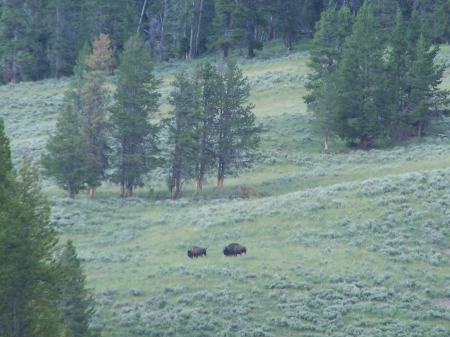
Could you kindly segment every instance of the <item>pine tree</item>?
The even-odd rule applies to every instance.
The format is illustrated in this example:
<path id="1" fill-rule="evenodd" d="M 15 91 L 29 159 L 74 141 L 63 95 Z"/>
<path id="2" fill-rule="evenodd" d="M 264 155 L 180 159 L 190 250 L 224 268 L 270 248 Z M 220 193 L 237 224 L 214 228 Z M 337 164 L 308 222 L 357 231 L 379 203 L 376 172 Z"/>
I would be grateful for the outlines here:
<path id="1" fill-rule="evenodd" d="M 30 168 L 29 163 L 24 163 L 15 180 L 6 191 L 10 197 L 7 204 L 8 210 L 0 212 L 0 287 L 0 335 L 5 337 L 46 336 L 58 336 L 61 331 L 62 317 L 57 305 L 60 295 L 59 291 L 61 270 L 53 258 L 53 253 L 57 240 L 54 224 L 50 222 L 50 206 L 39 188 L 37 171 Z"/>
<path id="2" fill-rule="evenodd" d="M 13 167 L 11 159 L 11 155 L 10 151 L 9 140 L 6 136 L 4 128 L 4 123 L 2 118 L 0 118 L 0 161 L 2 164 L 0 167 L 0 184 L 7 184 L 9 180 L 8 179 L 9 174 L 12 172 Z M 2 204 L 0 201 L 0 205 Z"/>
<path id="3" fill-rule="evenodd" d="M 357 15 L 352 34 L 346 40 L 346 45 L 342 54 L 342 58 L 337 74 L 337 88 L 338 92 L 336 96 L 337 132 L 340 137 L 351 141 L 359 139 L 362 148 L 366 148 L 367 141 L 378 138 L 386 134 L 390 119 L 390 105 L 384 60 L 384 45 L 380 40 L 379 27 L 372 13 L 369 3 L 366 0 Z"/>
<path id="4" fill-rule="evenodd" d="M 63 251 L 59 258 L 59 261 L 63 270 L 61 286 L 61 298 L 59 304 L 61 310 L 64 318 L 64 326 L 66 331 L 66 335 L 76 337 L 87 337 L 100 336 L 99 331 L 94 331 L 88 327 L 95 312 L 94 301 L 90 292 L 86 287 L 86 277 L 81 266 L 80 260 L 78 259 L 75 248 L 70 239 L 65 246 Z"/>
<path id="5" fill-rule="evenodd" d="M 85 59 L 85 69 L 83 72 L 83 84 L 80 99 L 81 103 L 80 112 L 82 116 L 80 120 L 85 134 L 89 144 L 89 149 L 86 155 L 89 166 L 87 180 L 90 196 L 93 197 L 96 188 L 101 185 L 101 181 L 105 178 L 105 172 L 109 165 L 108 160 L 109 147 L 108 142 L 108 125 L 109 95 L 109 90 L 105 86 L 105 76 L 111 72 L 113 60 L 113 52 L 110 46 L 110 42 L 107 35 L 101 34 L 98 38 L 94 40 L 92 54 L 87 55 Z"/>
<path id="6" fill-rule="evenodd" d="M 175 81 L 171 83 L 174 88 L 169 97 L 169 102 L 174 108 L 170 113 L 173 117 L 168 121 L 169 131 L 169 141 L 173 146 L 170 162 L 171 164 L 171 175 L 169 187 L 171 192 L 171 199 L 176 199 L 181 192 L 182 181 L 191 179 L 193 176 L 193 168 L 197 151 L 196 144 L 199 137 L 196 132 L 196 127 L 199 122 L 198 118 L 199 102 L 199 92 L 195 77 L 192 73 L 182 70 L 175 77 Z"/>
<path id="7" fill-rule="evenodd" d="M 89 163 L 87 160 L 87 156 L 89 145 L 82 130 L 79 115 L 69 103 L 61 112 L 61 115 L 56 127 L 56 132 L 49 140 L 46 146 L 47 154 L 43 155 L 41 161 L 43 168 L 43 173 L 47 176 L 55 178 L 57 185 L 69 193 L 69 198 L 74 198 L 79 191 L 86 188 L 87 179 L 89 168 Z"/>
<path id="8" fill-rule="evenodd" d="M 433 118 L 438 117 L 444 106 L 448 105 L 448 91 L 440 89 L 438 87 L 442 80 L 445 65 L 435 65 L 434 60 L 439 51 L 437 46 L 432 47 L 430 40 L 422 34 L 419 38 L 415 53 L 415 59 L 409 72 L 406 78 L 408 89 L 405 106 L 405 109 L 409 116 L 409 122 L 417 129 L 417 136 L 421 137 L 422 128 Z"/>
<path id="9" fill-rule="evenodd" d="M 127 196 L 132 196 L 133 186 L 144 186 L 143 177 L 159 163 L 157 156 L 159 151 L 157 147 L 157 140 L 160 128 L 148 121 L 158 109 L 158 102 L 160 95 L 157 91 L 160 82 L 153 74 L 153 62 L 139 37 L 135 36 L 129 39 L 120 58 L 119 75 L 117 81 L 117 89 L 114 96 L 116 102 L 112 110 L 111 120 L 113 125 L 114 152 L 113 157 L 113 166 L 114 170 L 111 180 L 120 184 L 120 197 L 124 196 L 126 191 Z"/>
<path id="10" fill-rule="evenodd" d="M 303 98 L 308 105 L 308 110 L 313 111 L 314 115 L 313 124 L 313 132 L 317 135 L 325 138 L 324 143 L 324 150 L 328 152 L 328 140 L 336 134 L 337 128 L 337 121 L 335 117 L 335 106 L 334 102 L 337 94 L 336 72 L 340 64 L 342 56 L 342 51 L 345 45 L 345 38 L 351 34 L 354 17 L 348 8 L 344 8 L 337 11 L 333 9 L 328 9 L 322 13 L 320 21 L 317 22 L 315 36 L 310 54 L 310 59 L 308 63 L 310 70 L 308 81 L 305 86 L 309 93 Z"/>
<path id="11" fill-rule="evenodd" d="M 85 8 L 86 0 L 48 0 L 47 9 L 49 16 L 49 25 L 52 29 L 52 33 L 49 38 L 51 47 L 47 56 L 51 61 L 51 66 L 55 77 L 59 79 L 62 76 L 68 76 L 73 74 L 74 62 L 82 48 L 86 40 L 90 40 L 89 36 L 86 31 L 88 28 L 83 15 Z"/>
<path id="12" fill-rule="evenodd" d="M 406 36 L 406 26 L 405 26 L 400 8 L 397 9 L 396 22 L 392 31 L 392 35 L 390 39 L 390 46 L 387 59 L 387 71 L 389 79 L 389 91 L 392 96 L 392 121 L 391 125 L 388 125 L 389 132 L 395 135 L 397 131 L 402 129 L 409 123 L 407 114 L 406 113 L 406 98 L 408 87 L 406 80 L 407 74 L 411 68 L 411 64 L 410 60 L 414 57 L 411 53 Z"/>
<path id="13" fill-rule="evenodd" d="M 254 106 L 248 103 L 248 99 L 250 95 L 250 87 L 246 78 L 244 78 L 242 72 L 238 67 L 235 61 L 229 59 L 221 74 L 221 83 L 219 102 L 219 107 L 216 125 L 216 135 L 217 139 L 215 143 L 218 162 L 217 180 L 219 188 L 223 186 L 224 179 L 226 174 L 235 171 L 240 167 L 248 164 L 251 157 L 251 151 L 258 147 L 260 139 L 258 134 L 259 130 L 255 125 L 255 116 L 252 111 Z"/>
<path id="14" fill-rule="evenodd" d="M 216 25 L 218 32 L 218 36 L 216 41 L 216 45 L 222 50 L 224 59 L 228 57 L 230 49 L 233 44 L 232 33 L 235 27 L 233 27 L 233 22 L 232 18 L 238 10 L 237 3 L 232 0 L 215 0 L 215 8 L 216 12 L 215 19 Z"/>
<path id="15" fill-rule="evenodd" d="M 200 104 L 198 113 L 196 126 L 194 130 L 197 136 L 195 139 L 196 143 L 195 170 L 196 188 L 202 189 L 204 178 L 206 174 L 210 172 L 217 163 L 217 159 L 214 155 L 215 135 L 216 137 L 215 124 L 220 111 L 221 83 L 222 80 L 217 69 L 208 62 L 197 67 L 195 73 L 200 89 Z"/>
<path id="16" fill-rule="evenodd" d="M 344 8 L 338 11 L 332 9 L 328 9 L 322 13 L 320 21 L 318 21 L 315 28 L 316 32 L 312 44 L 308 66 L 311 71 L 308 76 L 308 81 L 305 86 L 310 93 L 304 97 L 306 104 L 314 103 L 316 99 L 316 90 L 318 93 L 322 92 L 322 84 L 327 82 L 329 78 L 337 69 L 342 57 L 342 51 L 345 44 L 345 39 L 351 34 L 354 21 L 354 17 L 348 8 Z"/>

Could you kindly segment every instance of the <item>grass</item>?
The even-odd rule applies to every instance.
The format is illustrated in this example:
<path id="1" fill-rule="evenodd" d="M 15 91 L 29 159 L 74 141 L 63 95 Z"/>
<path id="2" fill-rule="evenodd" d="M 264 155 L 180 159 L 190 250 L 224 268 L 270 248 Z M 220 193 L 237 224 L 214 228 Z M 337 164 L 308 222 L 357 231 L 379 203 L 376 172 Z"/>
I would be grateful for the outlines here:
<path id="1" fill-rule="evenodd" d="M 52 206 L 52 219 L 57 223 L 61 244 L 72 239 L 87 274 L 88 286 L 94 289 L 97 313 L 91 326 L 103 329 L 103 336 L 315 336 L 448 336 L 450 332 L 450 310 L 435 300 L 450 298 L 449 248 L 450 200 L 450 141 L 446 138 L 428 138 L 397 144 L 381 142 L 372 151 L 349 151 L 345 144 L 337 140 L 330 141 L 331 155 L 322 154 L 323 143 L 310 134 L 310 116 L 302 102 L 308 44 L 301 45 L 296 51 L 286 55 L 280 42 L 273 42 L 253 60 L 239 60 L 244 73 L 252 84 L 251 100 L 255 105 L 257 120 L 263 127 L 260 158 L 253 168 L 241 171 L 239 176 L 226 178 L 224 189 L 215 188 L 215 177 L 208 177 L 203 191 L 199 193 L 192 184 L 186 184 L 181 200 L 169 201 L 164 172 L 154 173 L 146 188 L 136 190 L 133 198 L 118 199 L 118 187 L 108 184 L 98 189 L 94 201 L 84 193 L 71 200 L 49 180 L 43 180 L 43 188 Z M 50 80 L 37 83 L 23 83 L 13 86 L 0 87 L 0 114 L 5 120 L 15 165 L 19 165 L 23 155 L 28 155 L 37 164 L 48 133 L 55 129 L 55 118 L 68 82 Z M 161 91 L 166 98 L 179 64 L 163 64 L 156 67 L 156 75 L 163 79 Z M 222 253 L 223 246 L 237 241 L 247 247 L 247 255 L 227 258 Z M 193 245 L 207 247 L 208 258 L 188 259 L 186 252 Z M 202 61 L 220 62 L 216 54 L 203 59 L 190 61 L 182 66 L 192 66 Z M 440 60 L 448 60 L 450 47 L 442 46 Z M 163 103 L 159 116 L 164 116 L 171 107 Z M 242 186 L 246 186 L 250 198 L 245 200 Z"/>

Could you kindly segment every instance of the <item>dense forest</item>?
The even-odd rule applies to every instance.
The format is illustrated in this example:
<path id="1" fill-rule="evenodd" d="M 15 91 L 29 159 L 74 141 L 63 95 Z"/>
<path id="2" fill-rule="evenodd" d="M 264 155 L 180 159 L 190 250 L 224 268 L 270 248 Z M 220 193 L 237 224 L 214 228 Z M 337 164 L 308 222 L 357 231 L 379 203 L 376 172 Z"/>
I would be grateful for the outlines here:
<path id="1" fill-rule="evenodd" d="M 255 57 L 255 51 L 263 48 L 264 43 L 273 39 L 283 39 L 287 50 L 291 50 L 300 39 L 314 36 L 316 23 L 324 10 L 347 8 L 355 14 L 362 5 L 363 0 L 285 0 L 281 1 L 255 0 L 234 1 L 230 0 L 137 0 L 133 1 L 123 0 L 108 1 L 102 0 L 29 0 L 1 1 L 0 8 L 0 31 L 1 83 L 35 80 L 72 75 L 77 58 L 85 43 L 91 43 L 102 34 L 109 35 L 114 52 L 121 52 L 128 38 L 137 33 L 142 36 L 151 56 L 158 62 L 194 58 L 220 50 L 225 58 L 232 50 L 248 58 Z M 450 5 L 444 0 L 373 0 L 371 4 L 377 21 L 385 31 L 392 31 L 398 7 L 405 22 L 411 20 L 415 11 L 421 18 L 433 43 L 443 43 L 449 40 Z"/>

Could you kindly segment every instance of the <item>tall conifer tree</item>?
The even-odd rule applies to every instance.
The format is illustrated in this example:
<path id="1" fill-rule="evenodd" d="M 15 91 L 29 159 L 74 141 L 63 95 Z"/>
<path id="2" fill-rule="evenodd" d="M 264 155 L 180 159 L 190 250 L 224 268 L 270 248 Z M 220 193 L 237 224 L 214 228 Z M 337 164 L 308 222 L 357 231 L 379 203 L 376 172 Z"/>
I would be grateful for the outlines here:
<path id="1" fill-rule="evenodd" d="M 86 56 L 85 61 L 85 68 L 83 72 L 83 85 L 81 89 L 80 101 L 81 105 L 80 110 L 82 117 L 80 120 L 82 125 L 83 131 L 89 144 L 89 149 L 86 160 L 89 164 L 88 176 L 86 177 L 90 196 L 93 197 L 95 188 L 101 185 L 101 181 L 105 178 L 105 172 L 109 165 L 108 160 L 109 151 L 108 138 L 109 117 L 108 114 L 110 108 L 109 95 L 109 91 L 105 86 L 105 77 L 112 69 L 113 57 L 113 53 L 108 36 L 104 34 L 100 34 L 100 36 L 94 40 L 93 44 L 92 53 Z"/>
<path id="2" fill-rule="evenodd" d="M 41 163 L 44 169 L 43 173 L 47 176 L 52 177 L 56 180 L 57 185 L 69 193 L 69 198 L 74 198 L 80 191 L 85 189 L 87 184 L 89 169 L 89 163 L 87 159 L 89 149 L 89 145 L 82 129 L 78 112 L 74 111 L 71 105 L 67 104 L 65 108 L 61 111 L 60 118 L 57 123 L 55 134 L 51 137 L 46 145 L 47 153 L 42 156 Z"/>
<path id="3" fill-rule="evenodd" d="M 252 151 L 258 147 L 260 139 L 258 134 L 259 130 L 255 123 L 255 116 L 252 111 L 255 105 L 248 103 L 250 92 L 250 87 L 246 78 L 243 77 L 242 70 L 239 69 L 235 61 L 230 59 L 221 73 L 220 86 L 219 109 L 216 123 L 216 138 L 215 149 L 218 163 L 217 178 L 218 186 L 222 188 L 225 175 L 247 164 Z"/>
<path id="4" fill-rule="evenodd" d="M 378 138 L 386 133 L 386 127 L 390 122 L 390 106 L 391 102 L 388 97 L 387 90 L 386 70 L 384 63 L 384 46 L 380 38 L 378 24 L 374 17 L 368 1 L 365 1 L 357 15 L 352 34 L 347 39 L 342 55 L 342 60 L 336 74 L 337 78 L 336 112 L 337 124 L 337 132 L 341 138 L 353 141 L 359 139 L 363 148 L 365 148 L 368 140 Z"/>
<path id="5" fill-rule="evenodd" d="M 170 141 L 173 145 L 173 149 L 170 157 L 171 171 L 170 183 L 171 199 L 176 199 L 181 192 L 182 181 L 192 179 L 194 170 L 193 169 L 197 150 L 196 146 L 199 136 L 196 132 L 196 127 L 198 123 L 199 99 L 200 94 L 198 84 L 193 74 L 182 69 L 175 77 L 175 81 L 171 83 L 174 88 L 169 98 L 169 102 L 174 108 L 170 113 L 173 117 L 168 121 L 169 129 L 169 137 Z"/>
<path id="6" fill-rule="evenodd" d="M 58 239 L 53 225 L 50 221 L 50 207 L 39 186 L 37 171 L 30 168 L 29 163 L 25 162 L 18 174 L 16 179 L 6 191 L 10 198 L 7 203 L 8 209 L 3 211 L 0 205 L 0 271 L 0 320 L 0 335 L 6 337 L 45 336 L 58 336 L 61 331 L 62 316 L 58 308 L 58 302 L 60 295 L 61 270 L 53 258 L 53 251 Z"/>
<path id="7" fill-rule="evenodd" d="M 422 128 L 433 118 L 437 117 L 442 111 L 444 107 L 448 105 L 448 96 L 449 92 L 438 87 L 442 80 L 445 65 L 435 65 L 434 60 L 439 50 L 437 46 L 432 47 L 431 41 L 422 34 L 418 41 L 415 54 L 415 59 L 409 72 L 406 78 L 408 86 L 408 93 L 406 99 L 406 109 L 409 116 L 410 123 L 416 127 L 417 132 L 417 136 L 421 136 Z"/>
<path id="8" fill-rule="evenodd" d="M 82 337 L 93 337 L 100 336 L 100 332 L 90 329 L 89 325 L 95 312 L 94 301 L 90 292 L 86 287 L 86 277 L 82 268 L 75 249 L 70 239 L 65 246 L 60 256 L 59 261 L 63 270 L 61 286 L 61 298 L 59 304 L 61 310 L 64 318 L 64 325 L 67 336 Z"/>
<path id="9" fill-rule="evenodd" d="M 159 105 L 158 101 L 160 96 L 157 90 L 161 80 L 156 79 L 153 73 L 153 62 L 149 54 L 139 36 L 134 36 L 129 39 L 120 58 L 119 75 L 117 81 L 117 89 L 114 96 L 116 102 L 112 110 L 111 120 L 113 124 L 114 153 L 112 166 L 114 170 L 111 180 L 120 184 L 120 196 L 124 197 L 126 188 L 126 195 L 131 197 L 134 186 L 143 186 L 144 175 L 159 164 L 157 143 L 159 131 L 159 127 L 151 123 L 150 119 L 158 109 Z"/>
<path id="10" fill-rule="evenodd" d="M 317 22 L 315 36 L 312 42 L 313 46 L 310 52 L 310 59 L 308 63 L 310 70 L 308 81 L 305 86 L 309 92 L 304 98 L 309 110 L 314 112 L 313 129 L 314 133 L 325 138 L 324 150 L 328 152 L 328 140 L 336 133 L 337 129 L 334 103 L 337 92 L 337 86 L 335 74 L 341 61 L 342 55 L 342 51 L 345 45 L 345 38 L 351 34 L 352 28 L 354 21 L 354 17 L 348 8 L 344 8 L 337 11 L 333 9 L 328 9 L 322 13 L 320 21 Z"/>

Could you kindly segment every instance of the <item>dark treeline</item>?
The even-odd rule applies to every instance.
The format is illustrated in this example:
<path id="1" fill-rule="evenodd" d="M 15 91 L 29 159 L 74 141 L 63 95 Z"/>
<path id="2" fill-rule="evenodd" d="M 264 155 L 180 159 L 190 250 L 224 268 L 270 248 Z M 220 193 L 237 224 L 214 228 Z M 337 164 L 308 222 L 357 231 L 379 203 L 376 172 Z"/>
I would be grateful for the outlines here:
<path id="1" fill-rule="evenodd" d="M 72 75 L 77 58 L 85 43 L 91 44 L 101 34 L 109 35 L 114 51 L 122 51 L 128 38 L 138 33 L 142 36 L 151 56 L 159 62 L 176 58 L 181 59 L 194 58 L 204 54 L 220 50 L 225 58 L 234 47 L 246 57 L 255 57 L 255 50 L 260 50 L 265 42 L 275 39 L 283 39 L 287 49 L 291 50 L 302 37 L 311 37 L 322 12 L 330 8 L 336 10 L 347 8 L 356 13 L 362 5 L 362 0 L 193 0 L 114 0 L 3 0 L 0 4 L 0 58 L 1 83 L 40 79 Z M 374 14 L 384 30 L 392 30 L 398 6 L 405 21 L 412 19 L 412 14 L 415 10 L 426 24 L 430 37 L 435 44 L 449 41 L 450 6 L 446 0 L 373 0 L 372 5 Z"/>

